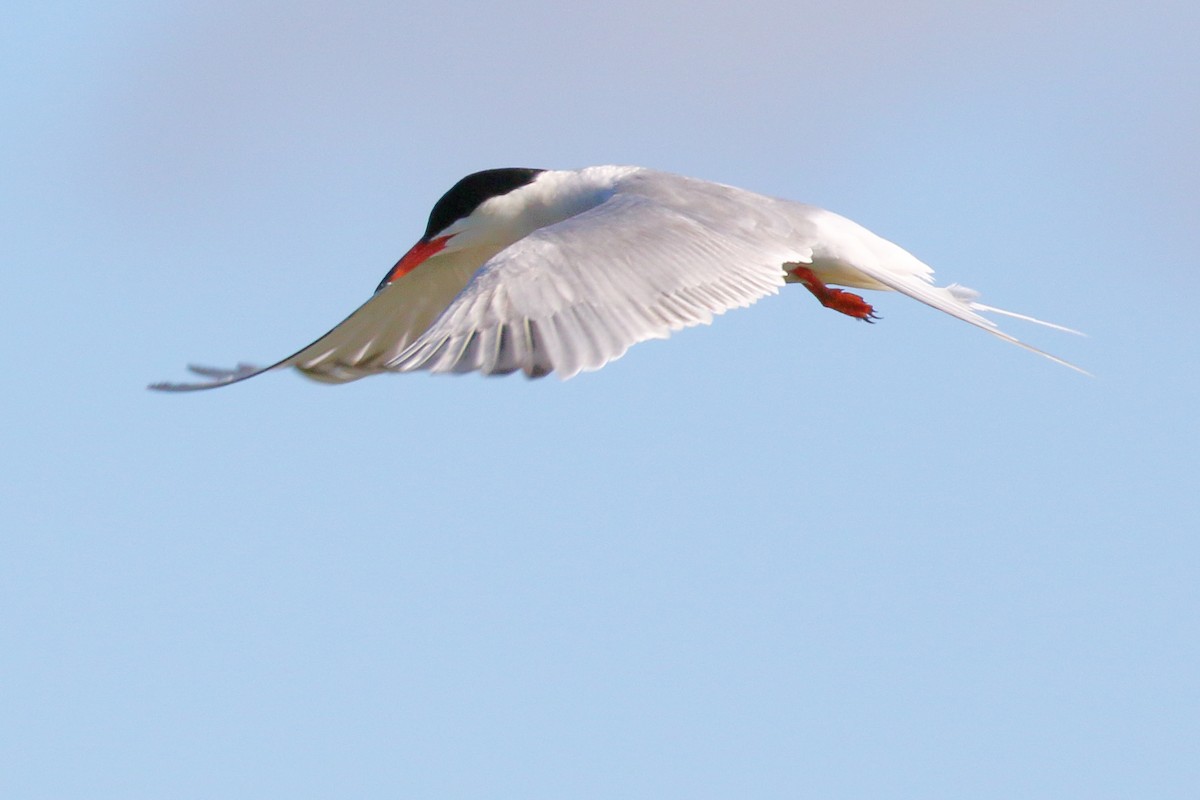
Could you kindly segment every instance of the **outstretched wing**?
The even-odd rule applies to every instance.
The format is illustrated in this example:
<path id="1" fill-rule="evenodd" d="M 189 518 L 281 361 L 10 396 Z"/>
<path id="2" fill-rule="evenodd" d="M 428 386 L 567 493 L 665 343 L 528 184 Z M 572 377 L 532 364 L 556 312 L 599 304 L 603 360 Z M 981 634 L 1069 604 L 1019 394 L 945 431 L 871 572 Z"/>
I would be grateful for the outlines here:
<path id="1" fill-rule="evenodd" d="M 243 363 L 230 370 L 189 364 L 189 369 L 208 380 L 186 383 L 163 382 L 153 384 L 148 388 L 166 391 L 192 391 L 228 385 L 274 369 L 296 367 L 315 380 L 332 383 L 346 382 L 387 370 L 386 363 L 394 359 L 426 329 L 468 282 L 478 266 L 466 253 L 432 258 L 401 278 L 381 288 L 365 303 L 325 335 L 296 353 L 265 368 Z"/>
<path id="2" fill-rule="evenodd" d="M 592 209 L 528 235 L 489 260 L 432 326 L 387 366 L 398 371 L 510 373 L 519 370 L 534 378 L 556 371 L 563 380 L 585 370 L 596 370 L 642 340 L 667 337 L 674 330 L 710 322 L 713 316 L 777 292 L 784 283 L 784 261 L 808 261 L 812 250 L 757 240 L 750 225 L 743 232 L 719 233 L 693 216 L 642 194 L 618 193 Z"/>

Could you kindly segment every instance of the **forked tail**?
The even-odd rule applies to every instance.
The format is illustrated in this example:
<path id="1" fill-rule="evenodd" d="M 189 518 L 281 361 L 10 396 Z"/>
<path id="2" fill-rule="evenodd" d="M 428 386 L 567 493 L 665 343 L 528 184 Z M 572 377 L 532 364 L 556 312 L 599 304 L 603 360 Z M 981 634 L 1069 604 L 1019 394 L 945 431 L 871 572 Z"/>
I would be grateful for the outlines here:
<path id="1" fill-rule="evenodd" d="M 955 283 L 942 287 L 933 284 L 933 269 L 906 250 L 840 215 L 825 212 L 816 218 L 820 226 L 824 245 L 814 249 L 810 273 L 828 282 L 855 287 L 892 289 L 982 329 L 997 337 L 1085 375 L 1091 375 L 1087 371 L 1063 359 L 1024 342 L 1000 329 L 996 322 L 982 315 L 988 313 L 1010 317 L 1066 332 L 1083 335 L 1073 329 L 1026 315 L 1001 309 L 978 302 L 979 292 Z M 853 312 L 838 308 L 856 317 Z M 804 283 L 804 275 L 797 278 Z"/>
<path id="2" fill-rule="evenodd" d="M 1062 325 L 1046 321 L 1030 316 L 998 308 L 977 302 L 979 295 L 978 291 L 956 284 L 943 287 L 929 287 L 932 291 L 945 293 L 951 301 L 962 309 L 959 313 L 920 297 L 916 298 L 947 312 L 983 329 L 995 336 L 1085 375 L 1092 376 L 1089 372 L 1074 364 L 1022 341 L 1000 329 L 994 321 L 982 316 L 980 312 L 996 314 L 1036 324 L 1075 335 L 1084 336 L 1081 332 Z"/>

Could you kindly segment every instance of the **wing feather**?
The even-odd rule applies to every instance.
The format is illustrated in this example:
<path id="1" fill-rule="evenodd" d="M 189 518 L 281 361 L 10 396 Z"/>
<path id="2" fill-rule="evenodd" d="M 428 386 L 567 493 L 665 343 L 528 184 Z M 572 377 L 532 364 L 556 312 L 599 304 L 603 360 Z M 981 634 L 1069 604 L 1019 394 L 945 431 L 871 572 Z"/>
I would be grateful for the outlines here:
<path id="1" fill-rule="evenodd" d="M 152 384 L 149 388 L 166 391 L 191 391 L 218 387 L 241 381 L 270 370 L 295 367 L 311 378 L 325 383 L 343 383 L 383 371 L 386 363 L 397 356 L 425 330 L 468 281 L 479 265 L 469 254 L 437 256 L 398 280 L 380 289 L 365 303 L 323 336 L 291 356 L 265 367 L 241 364 L 233 369 L 190 366 L 191 371 L 209 380 L 200 382 Z"/>
<path id="2" fill-rule="evenodd" d="M 405 351 L 386 365 L 397 371 L 425 370 L 503 374 L 520 369 L 533 378 L 555 370 L 563 379 L 604 366 L 639 341 L 667 336 L 674 330 L 711 322 L 713 316 L 777 292 L 784 282 L 783 261 L 759 243 L 719 234 L 690 216 L 641 194 L 616 194 L 593 209 L 530 234 L 488 261 L 437 321 Z M 477 338 L 491 343 L 489 331 L 514 328 L 520 335 L 502 336 L 497 350 L 474 345 Z M 803 255 L 792 249 L 793 260 Z"/>

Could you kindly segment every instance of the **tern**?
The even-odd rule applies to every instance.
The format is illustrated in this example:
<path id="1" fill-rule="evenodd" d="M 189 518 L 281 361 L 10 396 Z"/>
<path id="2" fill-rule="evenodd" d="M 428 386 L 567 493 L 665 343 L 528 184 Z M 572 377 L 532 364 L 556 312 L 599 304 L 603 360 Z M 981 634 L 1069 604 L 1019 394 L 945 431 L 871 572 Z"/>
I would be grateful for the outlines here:
<path id="1" fill-rule="evenodd" d="M 1080 368 L 1004 333 L 985 313 L 999 314 L 1073 333 L 1072 329 L 978 303 L 979 293 L 959 285 L 934 286 L 932 269 L 907 251 L 850 220 L 820 207 L 766 196 L 730 186 L 638 167 L 597 166 L 574 170 L 504 168 L 481 171 L 461 179 L 433 205 L 424 234 L 388 272 L 369 300 L 328 333 L 287 358 L 263 368 L 243 363 L 230 370 L 190 365 L 203 382 L 151 384 L 157 390 L 188 391 L 229 385 L 268 371 L 292 367 L 318 382 L 342 383 L 385 372 L 523 373 L 532 379 L 554 372 L 563 379 L 604 366 L 636 343 L 711 321 L 714 315 L 749 305 L 789 284 L 801 284 L 824 306 L 858 320 L 877 320 L 874 308 L 859 295 L 832 286 L 897 291 L 1014 344 L 1081 372 Z"/>

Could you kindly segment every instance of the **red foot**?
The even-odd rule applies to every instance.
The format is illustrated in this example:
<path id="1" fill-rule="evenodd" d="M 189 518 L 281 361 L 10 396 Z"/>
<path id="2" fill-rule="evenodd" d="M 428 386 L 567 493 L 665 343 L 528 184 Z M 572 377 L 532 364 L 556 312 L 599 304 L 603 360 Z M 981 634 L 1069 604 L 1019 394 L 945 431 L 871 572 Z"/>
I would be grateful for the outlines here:
<path id="1" fill-rule="evenodd" d="M 857 319 L 871 322 L 879 318 L 875 313 L 873 307 L 860 296 L 840 289 L 830 288 L 816 277 L 811 269 L 804 267 L 794 267 L 790 271 L 824 306 Z"/>

